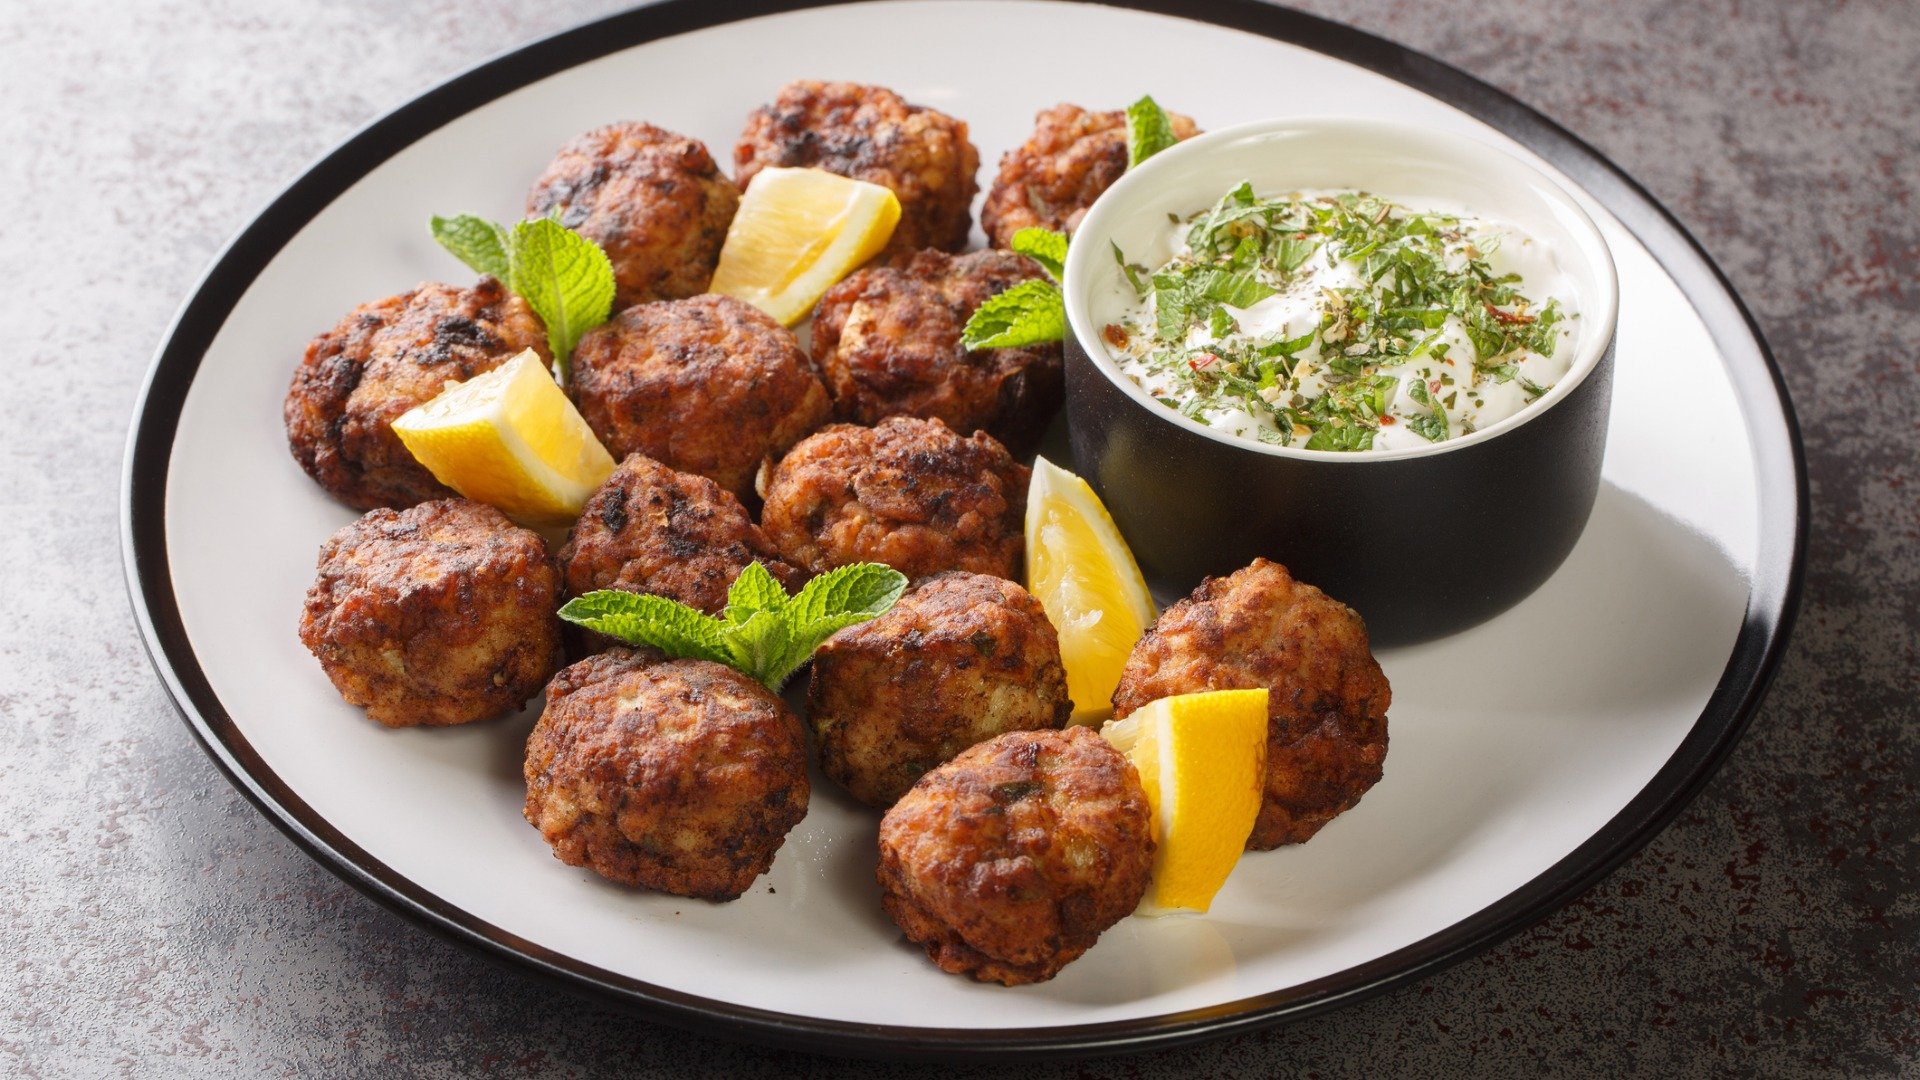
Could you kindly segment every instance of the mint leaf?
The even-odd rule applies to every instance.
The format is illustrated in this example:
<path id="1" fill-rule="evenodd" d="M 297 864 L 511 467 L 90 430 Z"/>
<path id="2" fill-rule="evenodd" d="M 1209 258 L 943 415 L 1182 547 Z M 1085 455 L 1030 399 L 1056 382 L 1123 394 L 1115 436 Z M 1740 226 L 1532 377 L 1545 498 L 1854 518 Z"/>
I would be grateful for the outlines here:
<path id="1" fill-rule="evenodd" d="M 1126 109 L 1127 135 L 1126 139 L 1130 169 L 1177 142 L 1169 117 L 1151 96 L 1144 96 Z"/>
<path id="2" fill-rule="evenodd" d="M 787 593 L 763 564 L 755 560 L 738 575 L 729 590 L 727 603 L 721 617 L 725 622 L 737 626 L 747 624 L 754 615 L 765 612 L 778 614 L 789 602 Z"/>
<path id="3" fill-rule="evenodd" d="M 1439 412 L 1408 417 L 1405 422 L 1409 429 L 1431 442 L 1445 441 L 1449 436 L 1449 426 L 1447 420 Z"/>
<path id="4" fill-rule="evenodd" d="M 561 618 L 634 645 L 653 646 L 673 656 L 721 662 L 759 681 L 774 692 L 837 630 L 875 617 L 890 608 L 904 591 L 908 579 L 889 567 L 871 562 L 842 567 L 815 578 L 792 599 L 761 563 L 755 562 L 742 571 L 729 591 L 728 605 L 719 619 L 664 597 L 611 590 L 593 591 L 569 602 L 558 611 Z"/>
<path id="5" fill-rule="evenodd" d="M 963 329 L 962 345 L 969 350 L 1030 346 L 1063 340 L 1066 327 L 1064 304 L 1058 286 L 1048 280 L 1028 280 L 992 297 L 976 309 Z"/>
<path id="6" fill-rule="evenodd" d="M 599 246 L 551 219 L 535 219 L 515 224 L 508 241 L 509 287 L 521 296 L 545 322 L 552 354 L 562 382 L 566 382 L 571 351 L 587 331 L 605 321 L 611 312 L 615 286 L 612 264 Z"/>
<path id="7" fill-rule="evenodd" d="M 1038 227 L 1028 227 L 1017 230 L 1011 239 L 1011 250 L 1034 259 L 1057 282 L 1064 279 L 1064 264 L 1068 250 L 1068 239 L 1065 234 Z"/>
<path id="8" fill-rule="evenodd" d="M 783 667 L 791 653 L 791 629 L 787 619 L 778 611 L 760 610 L 754 612 L 741 623 L 728 626 L 724 634 L 731 665 L 756 679 L 775 692 L 779 690 L 793 670 L 811 654 L 811 648 L 790 666 Z"/>
<path id="9" fill-rule="evenodd" d="M 1257 351 L 1261 357 L 1273 357 L 1277 356 L 1288 357 L 1298 353 L 1314 343 L 1318 330 L 1313 329 L 1298 337 L 1274 341 L 1260 347 Z"/>
<path id="10" fill-rule="evenodd" d="M 859 563 L 834 569 L 812 579 L 789 604 L 788 615 L 801 629 L 852 614 L 855 622 L 882 614 L 898 600 L 907 586 L 907 577 L 888 566 L 876 563 Z M 845 621 L 840 626 L 853 624 Z"/>
<path id="11" fill-rule="evenodd" d="M 790 602 L 782 614 L 787 622 L 787 653 L 768 672 L 770 685 L 777 688 L 833 634 L 846 627 L 867 621 L 891 609 L 907 587 L 907 578 L 890 567 L 874 563 L 862 563 L 841 567 L 813 579 Z"/>
<path id="12" fill-rule="evenodd" d="M 1304 449 L 1350 452 L 1366 451 L 1372 448 L 1375 432 L 1373 427 L 1351 424 L 1339 427 L 1327 423 L 1315 430 Z"/>
<path id="13" fill-rule="evenodd" d="M 1320 246 L 1316 240 L 1292 236 L 1281 236 L 1274 243 L 1274 257 L 1280 271 L 1284 273 L 1291 273 L 1302 265 Z"/>
<path id="14" fill-rule="evenodd" d="M 656 647 L 673 656 L 731 663 L 732 654 L 726 643 L 722 622 L 666 597 L 615 590 L 597 590 L 568 601 L 558 613 L 562 619 L 631 644 Z"/>
<path id="15" fill-rule="evenodd" d="M 1276 293 L 1275 289 L 1263 282 L 1251 271 L 1226 271 L 1214 269 L 1200 272 L 1191 277 L 1190 285 L 1197 296 L 1214 302 L 1244 309 Z"/>
<path id="16" fill-rule="evenodd" d="M 1140 276 L 1140 270 L 1126 260 L 1123 252 L 1114 241 L 1110 240 L 1110 246 L 1116 262 L 1137 295 L 1145 295 L 1146 287 Z"/>
<path id="17" fill-rule="evenodd" d="M 432 217 L 430 221 L 431 233 L 439 244 L 475 272 L 495 277 L 508 286 L 509 260 L 507 251 L 508 239 L 506 231 L 494 223 L 470 214 L 461 214 L 452 218 Z"/>
<path id="18" fill-rule="evenodd" d="M 1193 291 L 1184 277 L 1176 273 L 1153 274 L 1151 281 L 1154 290 L 1156 333 L 1159 338 L 1166 341 L 1179 341 L 1185 337 L 1189 315 L 1194 305 Z"/>

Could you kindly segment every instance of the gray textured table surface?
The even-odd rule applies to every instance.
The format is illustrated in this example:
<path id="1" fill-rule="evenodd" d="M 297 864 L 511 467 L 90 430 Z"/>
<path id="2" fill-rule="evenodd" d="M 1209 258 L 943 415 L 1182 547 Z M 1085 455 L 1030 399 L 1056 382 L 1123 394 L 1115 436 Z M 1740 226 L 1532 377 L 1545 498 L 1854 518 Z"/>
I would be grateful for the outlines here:
<path id="1" fill-rule="evenodd" d="M 280 0 L 11 0 L 0 8 L 0 236 L 6 340 L 0 352 L 0 601 L 0 843 L 0 1073 L 27 1076 L 909 1075 L 911 1068 L 815 1059 L 694 1037 L 614 1014 L 459 951 L 377 907 L 310 862 L 225 783 L 179 722 L 136 640 L 123 590 L 115 520 L 123 437 L 137 387 L 169 316 L 220 244 L 309 160 L 363 122 L 485 55 L 613 8 L 604 0 L 472 0 L 411 5 Z M 1314 0 L 1313 8 L 1426 50 L 1512 91 L 1599 146 L 1668 203 L 1726 268 L 1776 347 L 1804 423 L 1814 499 L 1809 578 L 1797 639 L 1769 701 L 1723 772 L 1661 838 L 1582 899 L 1504 945 L 1414 986 L 1292 1027 L 1159 1055 L 1032 1069 L 1041 1076 L 1129 1076 L 1699 1072 L 1860 1075 L 1920 1072 L 1920 805 L 1914 752 L 1920 747 L 1920 366 L 1910 344 L 1920 325 L 1920 11 L 1911 0 L 1527 3 L 1523 0 Z"/>

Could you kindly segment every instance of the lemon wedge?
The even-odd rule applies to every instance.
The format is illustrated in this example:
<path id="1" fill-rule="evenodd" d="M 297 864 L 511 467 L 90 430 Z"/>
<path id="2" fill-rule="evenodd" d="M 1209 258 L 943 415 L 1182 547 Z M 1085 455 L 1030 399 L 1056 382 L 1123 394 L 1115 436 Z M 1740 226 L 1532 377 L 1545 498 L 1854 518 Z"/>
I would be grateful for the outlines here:
<path id="1" fill-rule="evenodd" d="M 1111 698 L 1132 647 L 1156 617 L 1156 609 L 1138 566 L 1103 503 L 1084 479 L 1040 457 L 1035 460 L 1029 489 L 1025 525 L 1027 588 L 1040 602 L 1058 632 L 1073 710 L 1072 723 L 1095 725 L 1111 715 Z"/>
<path id="2" fill-rule="evenodd" d="M 889 188 L 816 169 L 775 167 L 761 170 L 751 179 L 730 225 L 709 290 L 748 302 L 789 327 L 804 318 L 827 289 L 879 252 L 889 240 L 902 212 L 897 197 Z"/>
<path id="3" fill-rule="evenodd" d="M 1137 912 L 1150 915 L 1205 911 L 1237 862 L 1256 821 L 1263 794 L 1268 723 L 1267 689 L 1211 691 L 1159 699 L 1103 726 L 1102 735 L 1136 765 L 1152 811 L 1155 851 L 1151 885 Z"/>
<path id="4" fill-rule="evenodd" d="M 400 416 L 391 426 L 406 447 L 439 481 L 468 498 L 493 505 L 523 525 L 565 526 L 577 518 L 587 500 L 614 469 L 614 463 L 536 353 L 528 349 L 499 367 L 461 383 L 450 383 L 440 395 Z"/>

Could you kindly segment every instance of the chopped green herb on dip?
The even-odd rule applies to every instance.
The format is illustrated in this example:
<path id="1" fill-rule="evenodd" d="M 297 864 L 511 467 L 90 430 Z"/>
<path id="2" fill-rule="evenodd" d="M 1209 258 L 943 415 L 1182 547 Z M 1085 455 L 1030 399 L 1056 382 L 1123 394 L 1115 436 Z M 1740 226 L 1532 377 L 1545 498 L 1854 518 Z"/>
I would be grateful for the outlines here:
<path id="1" fill-rule="evenodd" d="M 1244 182 L 1209 209 L 1169 225 L 1170 260 L 1150 272 L 1113 248 L 1133 301 L 1102 333 L 1111 354 L 1127 375 L 1163 404 L 1199 422 L 1263 443 L 1347 452 L 1419 446 L 1463 436 L 1521 411 L 1564 377 L 1571 363 L 1571 291 L 1545 246 L 1514 227 L 1461 213 L 1417 210 L 1367 192 L 1299 193 L 1263 198 Z"/>

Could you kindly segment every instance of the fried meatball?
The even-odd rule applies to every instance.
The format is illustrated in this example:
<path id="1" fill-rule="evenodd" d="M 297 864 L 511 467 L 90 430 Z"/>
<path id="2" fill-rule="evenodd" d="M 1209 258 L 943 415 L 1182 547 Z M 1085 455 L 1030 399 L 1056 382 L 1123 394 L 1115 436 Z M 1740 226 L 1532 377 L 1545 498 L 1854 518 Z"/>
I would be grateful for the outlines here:
<path id="1" fill-rule="evenodd" d="M 886 808 L 902 796 L 926 771 L 974 745 L 1004 732 L 1061 727 L 1072 713 L 1057 635 L 1037 600 L 1019 585 L 1002 578 L 952 571 L 920 580 L 885 615 L 837 632 L 815 653 L 807 707 L 824 772 L 865 804 Z"/>
<path id="2" fill-rule="evenodd" d="M 886 813 L 880 825 L 878 875 L 886 912 L 941 970 L 1011 986 L 1048 980 L 1089 948 L 1103 931 L 1135 910 L 1148 885 L 1154 847 L 1148 803 L 1133 764 L 1089 728 L 1062 731 L 1013 732 L 994 737 L 929 772 Z"/>
<path id="3" fill-rule="evenodd" d="M 886 563 L 912 579 L 948 569 L 1016 578 L 1022 553 L 1025 504 L 1030 470 L 1014 460 L 1000 443 L 984 433 L 962 439 L 939 421 L 893 416 L 871 428 L 833 424 L 798 444 L 774 469 L 766 489 L 762 522 L 767 535 L 788 561 L 815 573 L 863 560 Z"/>
<path id="4" fill-rule="evenodd" d="M 1006 247 L 1017 230 L 1032 226 L 1072 233 L 1092 203 L 1128 169 L 1125 111 L 1089 112 L 1072 104 L 1059 104 L 1036 115 L 1035 129 L 1026 142 L 1002 156 L 998 173 L 982 208 L 982 225 L 994 247 Z M 1199 133 L 1193 121 L 1184 115 L 1169 113 L 1174 136 L 1183 140 Z"/>
<path id="5" fill-rule="evenodd" d="M 562 861 L 619 883 L 710 900 L 734 900 L 769 868 L 788 831 L 805 816 L 809 798 L 804 734 L 799 720 L 780 698 L 749 677 L 721 664 L 698 660 L 668 660 L 650 651 L 617 649 L 587 658 L 559 672 L 548 687 L 546 708 L 528 740 L 524 771 L 528 789 L 524 813 Z"/>
<path id="6" fill-rule="evenodd" d="M 739 572 L 759 560 L 790 592 L 802 586 L 807 576 L 781 559 L 735 496 L 704 477 L 677 472 L 639 453 L 625 459 L 590 499 L 559 552 L 568 592 L 575 596 L 606 588 L 664 596 L 717 616 L 726 605 L 728 590 Z"/>
<path id="7" fill-rule="evenodd" d="M 616 282 L 615 309 L 651 300 L 684 298 L 706 291 L 739 201 L 740 191 L 722 171 L 701 142 L 642 122 L 611 124 L 583 134 L 564 145 L 531 188 L 525 209 L 531 218 L 557 214 L 562 224 L 599 244 L 611 260 Z"/>
<path id="8" fill-rule="evenodd" d="M 572 358 L 572 395 L 585 421 L 617 459 L 640 452 L 677 470 L 705 476 L 742 499 L 752 494 L 754 476 L 765 460 L 778 456 L 830 417 L 830 399 L 792 333 L 755 307 L 731 297 L 709 295 L 631 306 L 583 337 Z"/>
<path id="9" fill-rule="evenodd" d="M 1208 579 L 1187 598 L 1166 609 L 1133 649 L 1112 700 L 1117 718 L 1161 697 L 1211 690 L 1268 688 L 1270 692 L 1267 767 L 1262 805 L 1247 847 L 1258 851 L 1307 840 L 1331 819 L 1355 805 L 1380 778 L 1388 740 L 1386 714 L 1392 698 L 1389 683 L 1372 654 L 1365 625 L 1354 611 L 1311 586 L 1294 580 L 1284 566 L 1260 559 L 1227 577 Z"/>
<path id="10" fill-rule="evenodd" d="M 560 626 L 555 614 L 560 601 L 560 576 L 543 539 L 486 505 L 460 498 L 422 503 L 406 510 L 376 509 L 335 533 L 321 549 L 316 580 L 306 595 L 299 635 L 348 703 L 365 708 L 369 717 L 386 726 L 451 725 L 484 719 L 518 709 L 537 692 L 561 662 Z"/>
<path id="11" fill-rule="evenodd" d="M 466 289 L 428 282 L 411 291 L 361 306 L 309 344 L 284 402 L 284 419 L 291 451 L 304 470 L 337 498 L 360 511 L 385 506 L 400 508 L 454 494 L 413 458 L 391 429 L 391 423 L 406 411 L 438 396 L 449 381 L 463 381 L 494 368 L 529 347 L 549 360 L 544 327 L 528 306 L 489 277 Z"/>
<path id="12" fill-rule="evenodd" d="M 1028 347 L 969 351 L 960 344 L 966 322 L 985 300 L 1017 284 L 1046 276 L 1034 260 L 1005 251 L 985 250 L 956 257 L 932 250 L 900 257 L 892 265 L 859 270 L 828 291 L 817 306 L 812 327 L 812 352 L 841 420 L 869 424 L 896 414 L 939 419 L 962 435 L 984 430 L 1012 447 L 1033 447 L 1064 398 L 1062 347 L 1058 342 Z"/>
<path id="13" fill-rule="evenodd" d="M 753 112 L 735 149 L 735 179 L 743 190 L 763 167 L 812 167 L 891 188 L 900 202 L 901 216 L 885 253 L 931 248 L 957 251 L 966 247 L 971 227 L 971 203 L 977 191 L 978 152 L 968 138 L 968 124 L 929 108 L 911 105 L 890 89 L 852 83 L 802 80 L 783 86 L 774 102 Z"/>

